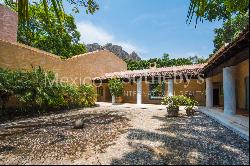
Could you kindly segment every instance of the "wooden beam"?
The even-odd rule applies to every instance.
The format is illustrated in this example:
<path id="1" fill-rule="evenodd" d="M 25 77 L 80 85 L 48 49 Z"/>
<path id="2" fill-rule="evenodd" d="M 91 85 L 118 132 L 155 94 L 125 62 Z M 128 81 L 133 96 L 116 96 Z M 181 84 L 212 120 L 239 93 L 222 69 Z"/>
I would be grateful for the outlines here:
<path id="1" fill-rule="evenodd" d="M 218 74 L 222 72 L 223 68 L 231 66 L 234 66 L 248 59 L 249 59 L 249 47 L 245 48 L 244 50 L 232 57 L 228 60 L 223 62 L 216 66 L 214 66 L 212 70 L 207 71 L 205 75 L 207 76 L 205 77 L 210 77 Z"/>

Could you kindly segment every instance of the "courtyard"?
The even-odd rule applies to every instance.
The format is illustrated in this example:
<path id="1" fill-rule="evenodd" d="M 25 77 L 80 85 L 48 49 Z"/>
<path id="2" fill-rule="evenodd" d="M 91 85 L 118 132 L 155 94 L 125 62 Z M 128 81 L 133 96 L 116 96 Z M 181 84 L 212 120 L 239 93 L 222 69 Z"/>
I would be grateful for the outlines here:
<path id="1" fill-rule="evenodd" d="M 117 105 L 113 106 L 106 104 L 99 104 L 101 105 L 91 108 L 70 110 L 55 114 L 6 122 L 0 125 L 0 164 L 88 164 L 95 165 L 110 164 L 114 165 L 119 164 L 134 164 L 138 165 L 145 164 L 155 164 L 159 165 L 168 164 L 221 164 L 225 165 L 230 164 L 249 164 L 249 142 L 243 139 L 230 130 L 201 113 L 197 111 L 194 117 L 187 117 L 182 111 L 180 117 L 168 117 L 166 109 L 162 106 L 137 107 L 136 105 Z M 79 119 L 83 119 L 84 125 L 83 129 L 74 129 L 74 122 Z"/>

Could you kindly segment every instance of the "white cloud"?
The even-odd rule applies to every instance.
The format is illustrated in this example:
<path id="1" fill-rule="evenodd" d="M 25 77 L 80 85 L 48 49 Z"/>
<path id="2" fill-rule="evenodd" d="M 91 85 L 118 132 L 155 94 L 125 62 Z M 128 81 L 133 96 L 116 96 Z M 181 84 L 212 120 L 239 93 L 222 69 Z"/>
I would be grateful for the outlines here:
<path id="1" fill-rule="evenodd" d="M 81 34 L 81 41 L 87 44 L 96 43 L 101 44 L 99 45 L 104 45 L 108 43 L 112 43 L 113 44 L 122 46 L 124 50 L 130 53 L 133 51 L 139 52 L 143 51 L 135 46 L 135 45 L 128 41 L 120 41 L 116 39 L 116 37 L 102 28 L 97 26 L 90 22 L 82 21 L 84 22 L 78 22 L 77 25 L 78 30 Z"/>
<path id="2" fill-rule="evenodd" d="M 81 34 L 81 39 L 83 42 L 88 44 L 93 43 L 98 43 L 102 45 L 114 40 L 114 37 L 110 34 L 109 34 L 103 30 L 103 29 L 93 25 L 91 22 L 79 22 L 81 23 L 77 23 L 77 27 Z"/>

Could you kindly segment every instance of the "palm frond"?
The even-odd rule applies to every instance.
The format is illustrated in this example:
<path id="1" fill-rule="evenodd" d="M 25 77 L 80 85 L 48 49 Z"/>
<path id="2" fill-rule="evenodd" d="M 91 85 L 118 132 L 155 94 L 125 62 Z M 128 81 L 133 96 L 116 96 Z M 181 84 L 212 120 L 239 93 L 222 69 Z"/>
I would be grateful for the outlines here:
<path id="1" fill-rule="evenodd" d="M 15 0 L 17 1 L 9 0 L 3 0 L 3 1 L 5 4 L 13 9 L 18 12 L 18 17 L 20 22 L 23 23 L 29 21 L 29 6 L 31 3 L 35 3 L 35 1 L 27 0 Z M 43 3 L 45 12 L 47 16 L 48 17 L 49 17 L 49 13 L 50 7 L 52 7 L 60 23 L 62 23 L 64 18 L 63 19 L 64 15 L 62 14 L 64 11 L 63 1 L 61 0 L 38 0 Z M 99 7 L 95 0 L 67 0 L 70 4 L 75 6 L 75 8 L 78 8 L 83 7 L 87 9 L 85 10 L 92 14 L 97 10 L 99 9 Z M 49 19 L 50 18 L 46 19 L 49 20 Z"/>

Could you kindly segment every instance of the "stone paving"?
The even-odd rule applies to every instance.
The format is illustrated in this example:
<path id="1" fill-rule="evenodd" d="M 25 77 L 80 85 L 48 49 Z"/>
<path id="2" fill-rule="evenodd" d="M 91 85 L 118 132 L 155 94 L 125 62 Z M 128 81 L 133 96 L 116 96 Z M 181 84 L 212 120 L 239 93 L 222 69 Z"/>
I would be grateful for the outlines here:
<path id="1" fill-rule="evenodd" d="M 146 165 L 155 164 L 159 165 L 168 164 L 215 164 L 232 165 L 236 164 L 245 165 L 249 164 L 249 142 L 243 139 L 233 132 L 207 116 L 199 112 L 193 117 L 186 117 L 182 111 L 180 117 L 176 118 L 167 117 L 164 106 L 155 106 L 145 105 L 137 106 L 128 104 L 112 106 L 111 104 L 103 103 L 98 103 L 99 107 L 81 110 L 74 110 L 68 113 L 70 116 L 64 114 L 55 116 L 64 117 L 63 123 L 59 123 L 56 129 L 52 127 L 53 131 L 60 130 L 62 139 L 57 138 L 58 142 L 54 142 L 53 146 L 46 145 L 44 153 L 34 155 L 31 150 L 26 155 L 15 152 L 20 148 L 36 148 L 29 145 L 29 143 L 25 144 L 22 139 L 15 134 L 11 135 L 11 141 L 9 141 L 10 137 L 3 136 L 6 130 L 12 131 L 15 127 L 25 122 L 34 121 L 38 123 L 46 124 L 50 122 L 51 116 L 40 118 L 40 122 L 36 119 L 24 120 L 0 125 L 0 164 L 92 164 L 90 165 L 110 164 L 114 165 L 119 164 L 127 164 Z M 72 117 L 79 117 L 79 113 L 83 117 L 90 117 L 91 124 L 82 131 L 71 131 Z M 37 135 L 31 130 L 25 134 L 32 134 L 34 139 L 39 139 L 43 132 L 37 131 Z M 86 137 L 84 133 L 91 129 L 92 136 Z M 77 148 L 70 149 L 73 143 Z M 58 158 L 53 158 L 53 156 L 61 156 Z M 69 153 L 62 153 L 67 150 Z M 85 141 L 80 141 L 82 137 Z M 41 158 L 35 158 L 37 155 Z M 52 148 L 60 148 L 56 150 Z M 57 121 L 55 117 L 54 122 Z M 65 127 L 60 128 L 61 125 Z"/>

